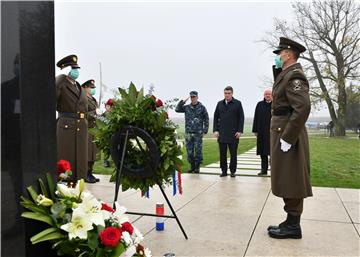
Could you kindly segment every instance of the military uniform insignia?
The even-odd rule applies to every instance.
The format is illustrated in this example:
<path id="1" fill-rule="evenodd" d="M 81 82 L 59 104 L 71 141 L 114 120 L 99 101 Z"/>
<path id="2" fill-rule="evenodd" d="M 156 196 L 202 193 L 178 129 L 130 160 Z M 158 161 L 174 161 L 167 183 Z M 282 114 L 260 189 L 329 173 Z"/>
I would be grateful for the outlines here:
<path id="1" fill-rule="evenodd" d="M 293 81 L 293 82 L 294 88 L 293 86 L 294 91 L 298 91 L 301 90 L 301 84 L 300 80 L 297 79 Z"/>

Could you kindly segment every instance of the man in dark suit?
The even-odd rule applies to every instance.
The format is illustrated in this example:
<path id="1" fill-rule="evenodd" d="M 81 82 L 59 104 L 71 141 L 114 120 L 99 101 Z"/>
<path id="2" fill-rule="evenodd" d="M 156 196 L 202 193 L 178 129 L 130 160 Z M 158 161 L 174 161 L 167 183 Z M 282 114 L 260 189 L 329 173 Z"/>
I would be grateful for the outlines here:
<path id="1" fill-rule="evenodd" d="M 254 116 L 252 132 L 254 133 L 257 138 L 257 155 L 261 155 L 261 172 L 257 174 L 260 176 L 267 175 L 268 167 L 268 157 L 270 154 L 270 131 L 271 113 L 272 93 L 271 89 L 266 89 L 264 92 L 264 97 L 263 101 L 258 102 L 256 107 Z"/>
<path id="2" fill-rule="evenodd" d="M 228 167 L 227 160 L 227 149 L 229 148 L 231 158 L 230 163 L 230 167 L 231 177 L 235 177 L 235 175 L 237 164 L 237 150 L 240 136 L 243 132 L 244 120 L 244 114 L 241 102 L 233 97 L 233 89 L 231 86 L 227 86 L 224 90 L 224 100 L 219 101 L 216 107 L 214 115 L 214 121 L 213 126 L 214 136 L 218 139 L 220 154 L 220 167 L 222 172 L 220 177 L 224 177 L 227 176 L 227 171 Z"/>

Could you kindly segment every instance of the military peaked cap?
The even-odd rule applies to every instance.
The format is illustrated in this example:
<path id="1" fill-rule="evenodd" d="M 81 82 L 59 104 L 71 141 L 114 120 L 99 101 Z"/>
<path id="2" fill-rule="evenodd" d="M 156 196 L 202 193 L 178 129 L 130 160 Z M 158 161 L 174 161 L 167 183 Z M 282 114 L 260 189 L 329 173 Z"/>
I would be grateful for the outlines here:
<path id="1" fill-rule="evenodd" d="M 294 41 L 290 39 L 284 37 L 280 37 L 280 40 L 279 45 L 272 53 L 279 54 L 281 50 L 288 49 L 295 51 L 299 53 L 302 53 L 306 51 L 306 48 L 302 45 L 301 44 Z"/>
<path id="2" fill-rule="evenodd" d="M 82 85 L 80 86 L 85 88 L 86 87 L 95 88 L 96 86 L 95 85 L 95 81 L 92 79 L 91 79 L 87 81 L 82 84 Z"/>
<path id="3" fill-rule="evenodd" d="M 61 68 L 62 69 L 66 67 L 71 66 L 73 68 L 80 68 L 77 63 L 78 61 L 78 59 L 76 55 L 70 55 L 65 57 L 56 63 L 57 67 Z"/>

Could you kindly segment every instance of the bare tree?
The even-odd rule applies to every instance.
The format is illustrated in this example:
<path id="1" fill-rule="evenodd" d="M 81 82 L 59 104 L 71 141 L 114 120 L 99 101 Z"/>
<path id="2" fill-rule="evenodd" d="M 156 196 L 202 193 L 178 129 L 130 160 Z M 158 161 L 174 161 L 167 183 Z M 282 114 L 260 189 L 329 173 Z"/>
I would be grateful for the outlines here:
<path id="1" fill-rule="evenodd" d="M 311 84 L 311 98 L 314 105 L 319 103 L 325 101 L 329 111 L 331 118 L 335 125 L 337 136 L 345 136 L 345 130 L 347 95 L 346 89 L 352 81 L 360 81 L 360 5 L 352 0 L 350 1 L 333 0 L 329 1 L 319 1 L 317 0 L 310 3 L 293 3 L 292 7 L 296 16 L 296 22 L 289 24 L 285 20 L 275 19 L 273 31 L 267 32 L 265 38 L 260 41 L 265 42 L 270 47 L 276 47 L 279 36 L 285 36 L 300 42 L 303 42 L 308 50 L 299 57 L 306 61 L 304 69 Z"/>

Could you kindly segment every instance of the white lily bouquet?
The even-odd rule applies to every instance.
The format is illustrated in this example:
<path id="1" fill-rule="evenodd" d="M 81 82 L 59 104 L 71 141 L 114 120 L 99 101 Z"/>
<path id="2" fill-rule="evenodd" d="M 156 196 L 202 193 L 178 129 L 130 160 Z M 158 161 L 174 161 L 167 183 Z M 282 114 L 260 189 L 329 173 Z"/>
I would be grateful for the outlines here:
<path id="1" fill-rule="evenodd" d="M 130 223 L 128 217 L 125 215 L 126 209 L 116 204 L 115 210 L 107 204 L 99 201 L 89 192 L 85 190 L 85 184 L 83 180 L 65 184 L 62 181 L 56 184 L 52 182 L 51 174 L 47 174 L 46 184 L 39 178 L 39 186 L 41 193 L 39 193 L 31 186 L 27 188 L 31 199 L 21 196 L 21 203 L 28 211 L 22 213 L 22 217 L 47 223 L 50 227 L 30 238 L 33 244 L 46 241 L 50 241 L 54 250 L 56 250 L 59 256 L 94 257 L 118 257 L 125 253 L 128 256 L 142 256 L 147 257 L 151 256 L 151 252 L 139 243 L 144 239 L 139 230 Z"/>

